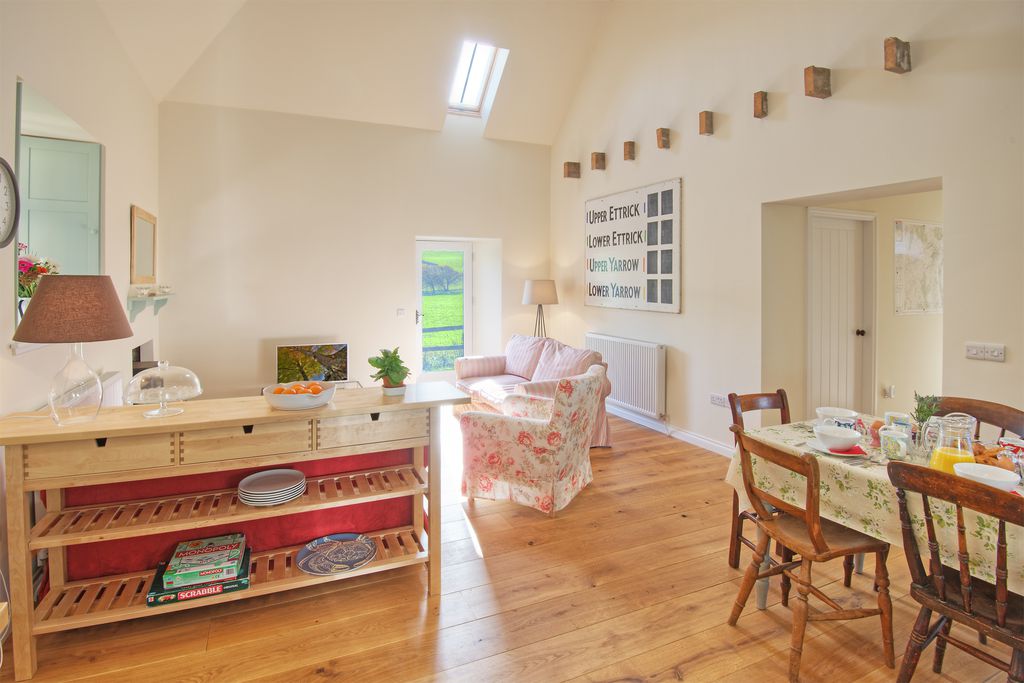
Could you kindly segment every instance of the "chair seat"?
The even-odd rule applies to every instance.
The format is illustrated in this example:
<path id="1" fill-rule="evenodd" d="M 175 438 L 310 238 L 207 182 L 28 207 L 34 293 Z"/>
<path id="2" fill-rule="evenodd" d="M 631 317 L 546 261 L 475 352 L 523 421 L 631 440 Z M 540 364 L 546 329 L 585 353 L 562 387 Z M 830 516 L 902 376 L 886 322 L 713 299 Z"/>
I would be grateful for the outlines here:
<path id="1" fill-rule="evenodd" d="M 783 514 L 768 520 L 758 520 L 760 524 L 769 536 L 802 557 L 819 563 L 838 557 L 861 553 L 883 552 L 889 549 L 889 544 L 847 527 L 823 518 L 820 521 L 822 532 L 828 546 L 828 552 L 819 553 L 810 541 L 810 536 L 805 521 L 795 516 Z"/>
<path id="2" fill-rule="evenodd" d="M 941 601 L 933 584 L 923 585 L 911 584 L 911 595 L 915 600 L 939 613 L 954 616 L 957 620 L 964 621 L 965 612 L 960 585 L 960 575 L 958 570 L 944 565 L 943 572 L 946 589 L 946 601 Z M 971 613 L 991 622 L 996 622 L 996 586 L 971 576 Z M 1024 625 L 1024 596 L 1008 591 L 1006 626 L 1019 634 Z"/>

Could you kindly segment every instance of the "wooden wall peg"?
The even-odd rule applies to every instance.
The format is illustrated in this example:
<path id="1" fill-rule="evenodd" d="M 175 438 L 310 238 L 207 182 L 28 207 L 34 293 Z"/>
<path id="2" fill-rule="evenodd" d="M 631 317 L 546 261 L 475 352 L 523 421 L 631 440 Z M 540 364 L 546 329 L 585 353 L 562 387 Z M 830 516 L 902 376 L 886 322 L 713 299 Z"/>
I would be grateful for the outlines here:
<path id="1" fill-rule="evenodd" d="M 754 93 L 753 104 L 753 114 L 755 118 L 766 118 L 768 111 L 768 93 L 765 91 L 758 91 Z"/>
<path id="2" fill-rule="evenodd" d="M 628 161 L 636 159 L 636 154 L 635 141 L 630 140 L 623 143 L 623 159 Z"/>
<path id="3" fill-rule="evenodd" d="M 580 178 L 580 162 L 567 162 L 569 161 L 563 163 L 563 178 Z"/>
<path id="4" fill-rule="evenodd" d="M 822 99 L 831 97 L 830 69 L 822 67 L 812 66 L 807 66 L 804 71 L 804 79 L 805 95 Z"/>
<path id="5" fill-rule="evenodd" d="M 593 152 L 591 155 L 591 170 L 605 170 L 606 166 L 606 156 L 604 152 Z"/>
<path id="6" fill-rule="evenodd" d="M 713 111 L 701 111 L 699 114 L 699 134 L 705 136 L 713 135 L 714 131 L 713 120 Z"/>
<path id="7" fill-rule="evenodd" d="M 660 149 L 670 149 L 670 129 L 666 128 L 658 128 L 656 131 L 656 135 L 657 147 Z"/>
<path id="8" fill-rule="evenodd" d="M 901 40 L 895 37 L 890 37 L 885 39 L 884 44 L 884 56 L 885 70 L 891 72 L 899 74 L 910 72 L 912 69 L 911 64 L 910 43 Z"/>

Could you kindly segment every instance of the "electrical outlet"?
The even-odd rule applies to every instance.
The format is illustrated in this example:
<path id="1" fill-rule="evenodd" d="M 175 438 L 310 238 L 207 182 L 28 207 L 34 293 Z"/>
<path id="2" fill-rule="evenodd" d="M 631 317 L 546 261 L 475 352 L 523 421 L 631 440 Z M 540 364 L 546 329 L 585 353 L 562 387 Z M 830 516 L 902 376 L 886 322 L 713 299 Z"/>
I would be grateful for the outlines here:
<path id="1" fill-rule="evenodd" d="M 973 342 L 968 342 L 966 345 L 966 356 L 968 359 L 983 360 L 985 359 L 986 353 L 985 349 L 986 345 L 981 343 Z"/>
<path id="2" fill-rule="evenodd" d="M 985 359 L 994 362 L 1005 362 L 1005 344 L 987 344 L 985 348 Z"/>
<path id="3" fill-rule="evenodd" d="M 729 406 L 726 395 L 713 393 L 710 396 L 710 404 L 720 407 L 728 408 Z"/>
<path id="4" fill-rule="evenodd" d="M 888 385 L 882 388 L 882 397 L 889 399 L 895 398 L 895 385 Z"/>

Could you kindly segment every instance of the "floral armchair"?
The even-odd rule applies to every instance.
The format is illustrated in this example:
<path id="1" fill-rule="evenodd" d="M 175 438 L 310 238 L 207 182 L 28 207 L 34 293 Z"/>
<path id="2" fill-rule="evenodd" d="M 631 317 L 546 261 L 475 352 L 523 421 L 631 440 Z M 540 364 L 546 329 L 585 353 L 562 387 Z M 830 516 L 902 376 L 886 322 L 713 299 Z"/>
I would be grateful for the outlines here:
<path id="1" fill-rule="evenodd" d="M 501 406 L 504 414 L 468 412 L 461 416 L 464 461 L 462 491 L 468 498 L 507 499 L 551 514 L 565 507 L 593 478 L 589 456 L 590 441 L 605 381 L 605 368 L 594 365 L 584 374 L 559 380 L 553 398 L 513 394 L 506 397 Z"/>

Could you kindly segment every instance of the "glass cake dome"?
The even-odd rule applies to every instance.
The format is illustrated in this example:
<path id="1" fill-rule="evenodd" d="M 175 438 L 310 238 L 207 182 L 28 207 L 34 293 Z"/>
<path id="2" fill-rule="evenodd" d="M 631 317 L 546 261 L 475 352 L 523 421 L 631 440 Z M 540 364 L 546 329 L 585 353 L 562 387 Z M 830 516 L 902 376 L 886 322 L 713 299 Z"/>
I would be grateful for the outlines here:
<path id="1" fill-rule="evenodd" d="M 148 418 L 164 417 L 180 414 L 185 410 L 180 407 L 168 407 L 166 403 L 189 400 L 202 394 L 202 387 L 196 374 L 186 368 L 169 365 L 167 361 L 159 361 L 157 367 L 148 369 L 134 376 L 127 385 L 126 400 L 129 404 L 159 404 L 159 407 L 144 412 L 143 415 Z"/>

